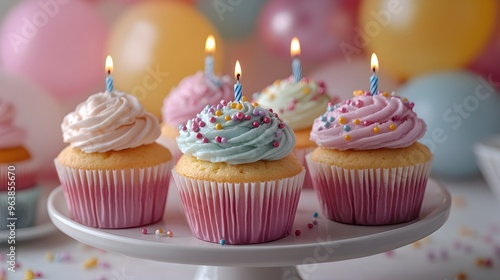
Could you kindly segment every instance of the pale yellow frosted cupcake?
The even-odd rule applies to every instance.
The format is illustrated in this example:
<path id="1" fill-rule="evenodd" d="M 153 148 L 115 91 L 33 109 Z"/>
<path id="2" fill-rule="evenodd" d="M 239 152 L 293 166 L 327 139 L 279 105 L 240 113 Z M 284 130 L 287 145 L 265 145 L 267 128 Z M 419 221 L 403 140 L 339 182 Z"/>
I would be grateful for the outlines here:
<path id="1" fill-rule="evenodd" d="M 317 81 L 304 77 L 299 82 L 295 82 L 295 77 L 291 76 L 282 80 L 276 80 L 273 84 L 268 86 L 257 96 L 256 100 L 259 105 L 266 108 L 270 108 L 279 114 L 280 118 L 292 128 L 296 136 L 296 143 L 294 147 L 293 152 L 302 164 L 306 166 L 305 156 L 315 148 L 317 147 L 316 143 L 309 139 L 312 126 L 315 119 L 325 111 L 330 101 L 327 91 L 325 83 L 321 81 Z M 304 188 L 312 188 L 312 183 L 306 167 L 306 176 L 304 182 Z"/>
<path id="2" fill-rule="evenodd" d="M 75 111 L 68 114 L 63 120 L 62 127 L 64 142 L 71 144 L 64 149 L 54 161 L 65 195 L 71 217 L 84 225 L 101 228 L 122 228 L 142 226 L 156 222 L 162 218 L 167 196 L 172 163 L 172 157 L 169 150 L 154 142 L 160 134 L 160 126 L 156 117 L 145 111 L 135 96 L 115 91 L 95 94 L 76 107 Z"/>
<path id="3" fill-rule="evenodd" d="M 295 144 L 295 137 L 292 130 L 272 112 L 249 102 L 231 102 L 221 101 L 219 104 L 205 107 L 202 112 L 182 126 L 177 141 L 180 149 L 184 154 L 176 164 L 173 173 L 192 233 L 198 238 L 206 241 L 217 242 L 223 240 L 228 244 L 248 244 L 268 242 L 287 236 L 291 230 L 299 199 L 305 172 L 304 168 L 291 152 Z"/>

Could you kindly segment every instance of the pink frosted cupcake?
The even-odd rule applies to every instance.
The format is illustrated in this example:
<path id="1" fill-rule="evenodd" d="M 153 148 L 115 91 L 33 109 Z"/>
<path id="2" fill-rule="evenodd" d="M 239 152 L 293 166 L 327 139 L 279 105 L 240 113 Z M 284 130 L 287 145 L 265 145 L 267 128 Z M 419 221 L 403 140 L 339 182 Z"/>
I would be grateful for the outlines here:
<path id="1" fill-rule="evenodd" d="M 230 102 L 222 101 L 214 106 L 206 106 L 202 112 L 182 126 L 177 141 L 180 149 L 184 154 L 177 163 L 173 171 L 173 175 L 183 204 L 187 220 L 193 234 L 199 239 L 211 242 L 218 242 L 223 240 L 228 244 L 250 244 L 267 242 L 285 237 L 291 231 L 299 199 L 305 172 L 304 168 L 291 152 L 295 143 L 295 137 L 291 129 L 279 119 L 277 114 L 247 102 Z"/>
<path id="2" fill-rule="evenodd" d="M 162 133 L 157 142 L 168 148 L 173 154 L 174 161 L 175 163 L 182 154 L 179 149 L 175 140 L 179 135 L 179 126 L 184 125 L 187 121 L 198 113 L 207 105 L 216 103 L 222 100 L 229 100 L 234 97 L 234 93 L 229 76 L 219 77 L 214 75 L 212 78 L 207 77 L 204 72 L 199 71 L 195 74 L 187 77 L 180 81 L 179 85 L 170 92 L 164 100 L 162 111 Z"/>
<path id="3" fill-rule="evenodd" d="M 289 125 L 294 131 L 297 140 L 293 152 L 299 160 L 306 168 L 306 174 L 304 182 L 304 188 L 312 188 L 312 184 L 306 163 L 305 156 L 317 147 L 315 143 L 309 139 L 313 122 L 319 116 L 324 113 L 330 100 L 327 91 L 325 83 L 321 81 L 317 81 L 304 77 L 297 83 L 292 75 L 284 80 L 277 80 L 271 85 L 267 87 L 257 96 L 256 100 L 259 105 L 267 108 L 271 108 L 279 113 L 281 119 Z"/>
<path id="4" fill-rule="evenodd" d="M 311 140 L 315 141 L 319 147 L 306 157 L 314 187 L 317 192 L 324 214 L 330 219 L 341 223 L 367 225 L 382 225 L 406 222 L 418 217 L 429 174 L 432 157 L 428 148 L 417 142 L 425 133 L 426 125 L 412 110 L 414 104 L 399 97 L 380 92 L 372 96 L 369 92 L 356 91 L 353 98 L 337 104 L 329 106 L 325 113 L 315 120 L 311 134 Z"/>
<path id="5" fill-rule="evenodd" d="M 171 155 L 168 149 L 154 142 L 160 134 L 160 126 L 156 117 L 145 111 L 135 96 L 115 91 L 95 94 L 77 106 L 75 111 L 68 114 L 63 120 L 62 127 L 64 142 L 71 144 L 63 150 L 55 160 L 56 169 L 64 192 L 70 215 L 74 220 L 87 226 L 99 228 L 120 228 L 135 227 L 155 223 L 162 218 L 167 196 L 172 164 Z"/>

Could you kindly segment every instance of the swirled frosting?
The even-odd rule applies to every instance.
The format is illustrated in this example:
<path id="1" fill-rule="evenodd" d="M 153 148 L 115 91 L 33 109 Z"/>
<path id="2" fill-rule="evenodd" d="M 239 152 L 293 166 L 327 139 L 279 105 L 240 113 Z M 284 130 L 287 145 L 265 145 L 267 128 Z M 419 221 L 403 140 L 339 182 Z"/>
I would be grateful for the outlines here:
<path id="1" fill-rule="evenodd" d="M 178 146 L 183 153 L 192 155 L 198 159 L 213 162 L 224 162 L 230 164 L 239 164 L 255 162 L 261 160 L 278 160 L 288 155 L 294 147 L 296 140 L 293 132 L 272 110 L 259 107 L 256 103 L 242 102 L 227 102 L 223 100 L 215 106 L 206 106 L 202 111 L 180 128 L 180 135 L 177 139 Z"/>
<path id="2" fill-rule="evenodd" d="M 409 146 L 424 135 L 426 128 L 426 123 L 413 112 L 414 103 L 410 102 L 405 98 L 380 92 L 372 96 L 369 92 L 354 91 L 355 97 L 334 105 L 330 104 L 325 113 L 317 118 L 314 122 L 311 134 L 311 140 L 316 142 L 318 146 L 340 150 L 364 150 L 384 148 L 401 148 Z"/>
<path id="3" fill-rule="evenodd" d="M 221 100 L 230 100 L 235 96 L 231 85 L 229 76 L 207 78 L 203 71 L 198 71 L 196 74 L 186 77 L 179 83 L 177 87 L 172 90 L 164 100 L 162 111 L 162 118 L 164 122 L 174 127 L 184 124 L 191 118 L 202 110 L 207 104 L 215 104 Z"/>
<path id="4" fill-rule="evenodd" d="M 14 107 L 12 103 L 0 100 L 0 149 L 14 148 L 23 144 L 22 142 L 25 140 L 26 134 L 25 130 L 22 129 L 14 124 L 15 111 Z"/>
<path id="5" fill-rule="evenodd" d="M 78 148 L 87 153 L 99 152 L 116 151 L 153 143 L 160 136 L 161 131 L 158 119 L 150 113 L 146 112 L 135 96 L 116 91 L 110 93 L 108 92 L 98 93 L 91 96 L 84 102 L 80 103 L 73 112 L 66 115 L 61 126 L 63 134 L 63 139 L 65 143 L 69 143 L 74 148 Z"/>
<path id="6" fill-rule="evenodd" d="M 317 82 L 304 77 L 298 84 L 292 76 L 283 80 L 276 80 L 274 83 L 263 90 L 256 100 L 262 106 L 268 108 L 272 108 L 280 114 L 281 119 L 287 123 L 292 129 L 296 130 L 310 128 L 316 118 L 324 112 L 327 107 L 329 100 L 326 90 L 325 82 Z"/>

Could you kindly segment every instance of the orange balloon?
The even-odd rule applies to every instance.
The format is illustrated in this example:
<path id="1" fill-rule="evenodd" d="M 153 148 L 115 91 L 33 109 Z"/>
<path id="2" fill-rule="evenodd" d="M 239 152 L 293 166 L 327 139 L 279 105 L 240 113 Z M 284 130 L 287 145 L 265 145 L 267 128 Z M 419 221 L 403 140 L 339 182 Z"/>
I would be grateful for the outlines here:
<path id="1" fill-rule="evenodd" d="M 448 69 L 461 68 L 467 65 L 476 57 L 486 44 L 493 29 L 497 7 L 496 0 L 467 1 L 443 0 L 424 1 L 420 0 L 364 0 L 361 5 L 359 26 L 355 28 L 357 33 L 355 40 L 356 44 L 350 51 L 366 48 L 369 54 L 375 52 L 380 60 L 380 67 L 386 68 L 390 74 L 400 79 L 405 79 L 428 72 Z"/>
<path id="2" fill-rule="evenodd" d="M 113 73 L 115 88 L 135 95 L 146 109 L 160 118 L 163 100 L 182 78 L 204 68 L 205 52 L 205 42 L 209 34 L 213 34 L 216 40 L 215 65 L 215 72 L 223 66 L 223 50 L 221 37 L 209 21 L 190 5 L 177 2 L 171 2 L 151 1 L 137 4 L 128 9 L 116 22 L 112 28 L 108 45 L 110 54 L 113 58 L 114 64 L 114 69 Z"/>

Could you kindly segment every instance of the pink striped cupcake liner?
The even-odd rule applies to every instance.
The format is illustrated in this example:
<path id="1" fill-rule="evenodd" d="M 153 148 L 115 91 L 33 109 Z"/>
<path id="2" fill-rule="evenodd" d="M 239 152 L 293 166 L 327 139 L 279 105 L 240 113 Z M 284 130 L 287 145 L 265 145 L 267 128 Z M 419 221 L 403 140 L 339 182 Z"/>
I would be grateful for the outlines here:
<path id="1" fill-rule="evenodd" d="M 312 189 L 312 181 L 310 175 L 309 168 L 307 167 L 306 160 L 306 155 L 313 151 L 316 147 L 308 147 L 304 148 L 293 148 L 292 152 L 304 167 L 306 170 L 303 186 L 304 189 Z"/>
<path id="2" fill-rule="evenodd" d="M 292 229 L 305 173 L 305 170 L 292 177 L 269 181 L 261 182 L 235 183 L 221 183 L 187 178 L 172 170 L 173 176 L 177 186 L 184 209 L 187 220 L 193 235 L 199 239 L 210 242 L 219 242 L 223 239 L 226 244 L 252 244 L 273 241 L 287 236 Z"/>

